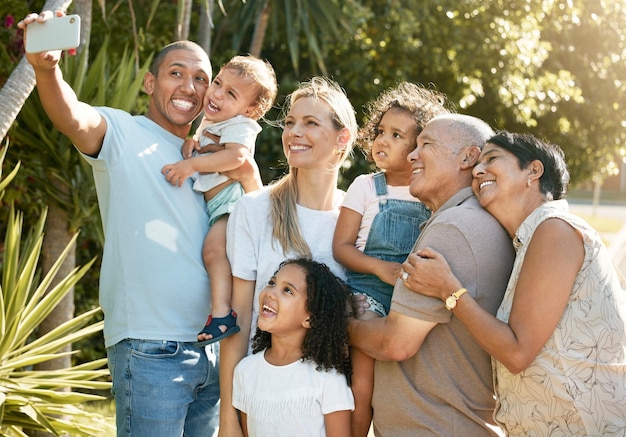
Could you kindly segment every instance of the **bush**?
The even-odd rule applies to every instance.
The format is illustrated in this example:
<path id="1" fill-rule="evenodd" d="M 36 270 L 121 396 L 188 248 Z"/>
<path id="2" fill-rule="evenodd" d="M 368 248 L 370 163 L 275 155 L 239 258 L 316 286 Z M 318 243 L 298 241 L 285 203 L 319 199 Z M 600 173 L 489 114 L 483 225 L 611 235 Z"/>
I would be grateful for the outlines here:
<path id="1" fill-rule="evenodd" d="M 51 371 L 32 370 L 34 365 L 76 352 L 58 352 L 66 346 L 102 330 L 102 322 L 89 323 L 101 310 L 97 308 L 76 317 L 43 336 L 34 340 L 34 334 L 39 324 L 87 271 L 93 261 L 82 267 L 75 269 L 55 286 L 50 286 L 67 253 L 66 249 L 45 277 L 40 278 L 37 267 L 40 255 L 46 212 L 42 213 L 40 219 L 23 240 L 22 230 L 23 216 L 11 206 L 6 223 L 6 233 L 4 245 L 0 252 L 0 436 L 25 436 L 23 429 L 41 430 L 57 435 L 68 433 L 72 435 L 92 435 L 104 429 L 105 420 L 100 414 L 86 411 L 78 407 L 81 403 L 104 398 L 100 396 L 79 391 L 108 389 L 106 358 L 80 364 L 66 369 Z M 8 146 L 0 148 L 0 199 L 9 182 L 15 177 L 19 168 L 19 163 L 3 181 L 1 168 Z M 79 421 L 85 417 L 89 419 L 85 425 Z"/>

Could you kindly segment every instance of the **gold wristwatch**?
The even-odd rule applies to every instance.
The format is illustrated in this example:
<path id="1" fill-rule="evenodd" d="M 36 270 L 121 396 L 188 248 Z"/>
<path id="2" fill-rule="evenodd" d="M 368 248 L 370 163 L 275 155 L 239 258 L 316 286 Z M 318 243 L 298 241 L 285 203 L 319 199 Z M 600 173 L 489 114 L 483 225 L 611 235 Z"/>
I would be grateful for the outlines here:
<path id="1" fill-rule="evenodd" d="M 457 302 L 460 297 L 468 291 L 466 288 L 461 288 L 446 299 L 445 304 L 446 308 L 451 311 L 457 306 Z"/>

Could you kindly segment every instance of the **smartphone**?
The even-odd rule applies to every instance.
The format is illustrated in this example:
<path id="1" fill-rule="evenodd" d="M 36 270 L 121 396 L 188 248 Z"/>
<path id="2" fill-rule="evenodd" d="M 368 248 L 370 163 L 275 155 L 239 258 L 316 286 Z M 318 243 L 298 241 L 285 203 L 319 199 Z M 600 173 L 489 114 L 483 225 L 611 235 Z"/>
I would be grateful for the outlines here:
<path id="1" fill-rule="evenodd" d="M 26 30 L 26 39 L 25 50 L 29 53 L 33 53 L 56 50 L 65 50 L 78 47 L 80 42 L 80 15 L 68 15 L 50 19 L 43 23 L 34 22 L 29 25 Z"/>

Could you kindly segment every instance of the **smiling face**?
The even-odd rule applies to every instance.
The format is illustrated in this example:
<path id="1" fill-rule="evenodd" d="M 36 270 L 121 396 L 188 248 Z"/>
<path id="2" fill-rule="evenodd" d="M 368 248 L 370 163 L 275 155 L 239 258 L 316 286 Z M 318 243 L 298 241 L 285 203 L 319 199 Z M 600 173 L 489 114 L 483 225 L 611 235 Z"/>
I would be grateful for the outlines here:
<path id="1" fill-rule="evenodd" d="M 396 173 L 400 173 L 407 179 L 411 171 L 411 164 L 407 159 L 407 155 L 415 148 L 416 142 L 417 127 L 414 118 L 410 112 L 397 108 L 390 108 L 382 117 L 377 129 L 377 134 L 372 145 L 372 156 L 378 168 L 386 170 L 388 176 Z"/>
<path id="2" fill-rule="evenodd" d="M 213 123 L 224 121 L 238 115 L 244 115 L 251 118 L 255 112 L 255 103 L 257 99 L 259 91 L 259 86 L 252 78 L 239 73 L 231 69 L 222 69 L 210 85 L 205 95 L 204 102 L 204 117 L 209 121 Z"/>
<path id="3" fill-rule="evenodd" d="M 520 199 L 527 190 L 527 184 L 529 180 L 529 171 L 521 169 L 517 157 L 510 152 L 492 143 L 487 143 L 481 153 L 478 161 L 473 170 L 473 177 L 472 188 L 478 200 L 485 209 L 496 216 L 498 210 L 502 209 L 502 205 L 515 199 Z"/>
<path id="4" fill-rule="evenodd" d="M 307 169 L 322 169 L 327 172 L 329 168 L 336 168 L 345 154 L 336 152 L 345 148 L 350 135 L 345 128 L 337 130 L 332 120 L 330 106 L 324 101 L 310 97 L 301 97 L 293 103 L 284 121 L 284 127 L 282 135 L 283 150 L 290 166 L 294 168 Z"/>
<path id="5" fill-rule="evenodd" d="M 144 90 L 151 96 L 146 117 L 171 133 L 184 139 L 188 133 L 192 122 L 202 110 L 202 104 L 205 93 L 209 85 L 211 68 L 209 59 L 202 50 L 184 49 L 173 49 L 167 53 L 160 65 L 156 76 L 149 71 L 144 78 Z"/>
<path id="6" fill-rule="evenodd" d="M 464 186 L 469 186 L 469 178 L 465 182 L 465 177 L 462 173 L 463 148 L 454 143 L 454 133 L 450 128 L 451 122 L 447 120 L 441 120 L 435 119 L 427 124 L 423 131 L 417 136 L 417 147 L 407 156 L 411 163 L 410 194 L 418 198 L 431 209 L 435 211 Z"/>
<path id="7" fill-rule="evenodd" d="M 296 333 L 304 336 L 309 328 L 309 314 L 306 309 L 307 297 L 307 289 L 305 272 L 303 268 L 295 264 L 286 264 L 269 280 L 267 285 L 261 292 L 259 296 L 259 305 L 260 309 L 258 321 L 258 326 L 261 330 L 269 332 L 274 336 L 292 335 Z"/>

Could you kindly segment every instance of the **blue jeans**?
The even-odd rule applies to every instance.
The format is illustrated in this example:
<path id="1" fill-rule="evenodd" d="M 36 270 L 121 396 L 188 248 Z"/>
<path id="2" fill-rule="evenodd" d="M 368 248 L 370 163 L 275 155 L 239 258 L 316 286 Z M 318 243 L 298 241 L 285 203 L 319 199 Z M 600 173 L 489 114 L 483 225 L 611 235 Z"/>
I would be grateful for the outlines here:
<path id="1" fill-rule="evenodd" d="M 205 348 L 195 348 L 192 343 L 165 341 L 126 339 L 107 349 L 108 361 L 113 383 L 112 392 L 115 398 L 117 435 L 137 437 L 141 436 L 150 437 L 160 436 L 169 437 L 189 436 L 206 437 L 216 436 L 219 425 L 219 342 Z"/>

